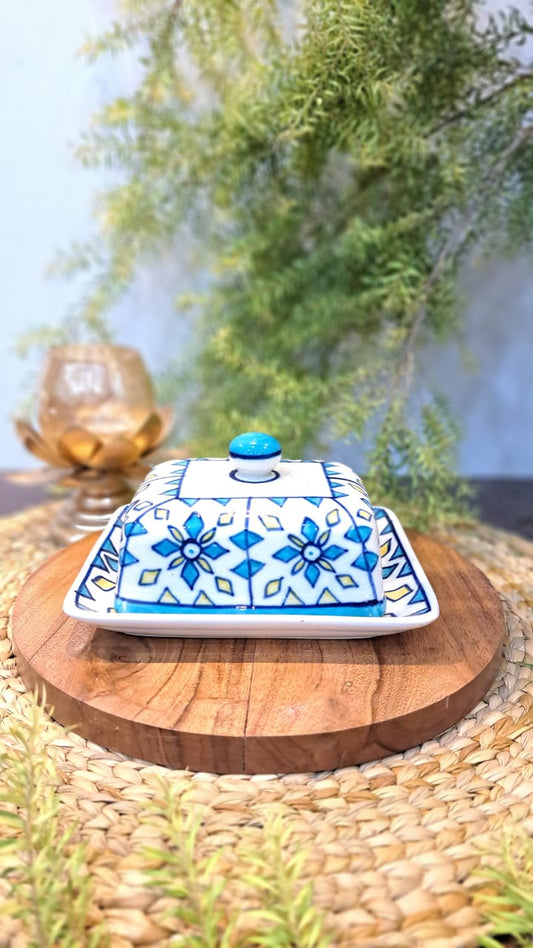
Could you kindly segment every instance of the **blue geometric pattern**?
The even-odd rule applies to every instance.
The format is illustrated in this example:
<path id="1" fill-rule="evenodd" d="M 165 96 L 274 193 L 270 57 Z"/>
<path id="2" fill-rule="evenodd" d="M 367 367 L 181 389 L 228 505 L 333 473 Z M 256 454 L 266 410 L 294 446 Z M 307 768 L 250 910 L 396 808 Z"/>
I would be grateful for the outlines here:
<path id="1" fill-rule="evenodd" d="M 133 521 L 125 524 L 124 531 L 126 538 L 134 535 L 139 535 L 146 534 L 146 530 L 139 521 Z"/>
<path id="2" fill-rule="evenodd" d="M 252 559 L 242 561 L 237 566 L 232 568 L 232 572 L 233 572 L 242 577 L 248 579 L 255 575 L 259 570 L 264 569 L 265 563 Z"/>
<path id="3" fill-rule="evenodd" d="M 280 462 L 278 478 L 267 485 L 244 484 L 231 479 L 231 462 L 202 460 L 166 462 L 155 467 L 124 512 L 124 533 L 117 585 L 117 608 L 126 611 L 177 611 L 195 608 L 249 610 L 294 608 L 330 611 L 336 609 L 356 615 L 381 614 L 385 607 L 374 510 L 358 477 L 346 466 L 314 462 Z M 300 495 L 302 479 L 309 489 L 307 496 Z"/>
<path id="4" fill-rule="evenodd" d="M 242 550 L 246 550 L 263 539 L 262 536 L 247 529 L 245 529 L 239 533 L 231 536 L 230 538 L 232 542 Z"/>
<path id="5" fill-rule="evenodd" d="M 320 576 L 320 570 L 335 572 L 330 560 L 336 560 L 346 549 L 335 544 L 329 544 L 331 529 L 326 530 L 319 535 L 319 525 L 307 515 L 303 520 L 301 528 L 301 536 L 289 534 L 290 543 L 273 554 L 275 558 L 287 563 L 296 558 L 296 562 L 292 565 L 291 574 L 294 575 L 303 569 L 306 580 L 314 588 Z"/>
<path id="6" fill-rule="evenodd" d="M 329 462 L 324 465 L 328 479 L 332 489 L 332 496 L 338 499 L 347 497 L 351 492 L 358 496 L 359 502 L 361 502 L 372 510 L 372 505 L 369 499 L 365 488 L 361 479 L 352 471 L 345 466 L 341 464 L 333 462 Z"/>
<path id="7" fill-rule="evenodd" d="M 430 611 L 430 604 L 416 567 L 403 547 L 387 511 L 379 507 L 375 510 L 386 606 L 385 617 L 402 617 L 421 616 Z M 88 613 L 116 613 L 116 595 L 117 577 L 116 564 L 122 540 L 122 522 L 120 518 L 111 524 L 103 536 L 99 547 L 91 562 L 79 580 L 75 593 L 75 603 L 78 608 Z M 265 583 L 264 591 L 267 602 L 269 596 L 276 598 L 281 588 L 286 589 L 285 577 L 278 575 Z M 235 595 L 233 580 L 217 577 L 216 584 L 219 594 L 223 593 L 227 601 L 231 601 Z M 291 605 L 294 594 L 286 593 L 287 606 Z M 347 574 L 341 579 L 345 582 L 353 582 L 353 577 Z"/>
<path id="8" fill-rule="evenodd" d="M 216 560 L 229 551 L 216 542 L 212 542 L 215 535 L 215 529 L 211 529 L 202 534 L 204 522 L 201 516 L 194 512 L 185 520 L 183 533 L 176 527 L 172 525 L 166 525 L 172 539 L 165 538 L 152 546 L 152 550 L 160 556 L 166 558 L 176 553 L 176 557 L 169 561 L 166 567 L 170 571 L 181 567 L 181 576 L 189 588 L 193 589 L 200 575 L 200 569 L 208 573 L 214 572 L 212 566 L 209 562 L 210 559 Z"/>
<path id="9" fill-rule="evenodd" d="M 380 535 L 380 552 L 387 610 L 402 608 L 401 614 L 416 615 L 429 611 L 429 602 L 423 587 L 417 579 L 415 568 L 405 551 L 402 544 L 395 531 L 386 511 L 382 508 L 376 508 L 376 521 Z"/>

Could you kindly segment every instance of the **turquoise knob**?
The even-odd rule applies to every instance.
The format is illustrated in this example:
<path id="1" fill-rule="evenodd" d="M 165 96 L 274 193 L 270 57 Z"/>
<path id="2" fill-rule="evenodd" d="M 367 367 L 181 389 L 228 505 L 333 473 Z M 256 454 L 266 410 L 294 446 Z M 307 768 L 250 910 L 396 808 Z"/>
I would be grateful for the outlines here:
<path id="1" fill-rule="evenodd" d="M 274 472 L 274 468 L 280 460 L 282 451 L 281 446 L 275 438 L 268 434 L 260 432 L 247 432 L 234 437 L 229 446 L 229 457 L 236 462 L 235 471 L 231 474 L 235 479 L 246 482 L 262 482 L 275 479 L 278 475 Z"/>

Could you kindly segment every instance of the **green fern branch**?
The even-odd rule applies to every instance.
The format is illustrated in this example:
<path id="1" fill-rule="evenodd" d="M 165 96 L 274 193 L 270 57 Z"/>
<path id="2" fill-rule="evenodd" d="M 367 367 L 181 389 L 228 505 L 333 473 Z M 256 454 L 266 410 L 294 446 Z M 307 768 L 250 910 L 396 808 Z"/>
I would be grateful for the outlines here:
<path id="1" fill-rule="evenodd" d="M 98 242 L 75 246 L 65 265 L 87 272 L 87 288 L 74 315 L 93 335 L 103 334 L 117 301 L 143 265 L 194 238 L 203 249 L 198 268 L 206 289 L 195 324 L 195 335 L 177 370 L 176 392 L 189 391 L 182 434 L 197 454 L 220 455 L 237 429 L 272 429 L 292 457 L 320 453 L 340 433 L 367 441 L 365 464 L 380 501 L 390 503 L 404 491 L 402 477 L 416 489 L 420 517 L 463 513 L 462 490 L 454 475 L 457 428 L 430 391 L 411 397 L 420 384 L 420 353 L 427 340 L 447 341 L 460 330 L 462 315 L 457 289 L 460 269 L 474 246 L 484 252 L 523 252 L 533 246 L 533 165 L 530 121 L 533 63 L 519 61 L 514 47 L 533 33 L 531 17 L 511 6 L 479 27 L 480 0 L 413 0 L 354 3 L 347 0 L 305 0 L 300 4 L 228 0 L 125 0 L 120 18 L 104 36 L 86 44 L 86 55 L 119 54 L 124 47 L 139 51 L 139 83 L 131 96 L 114 99 L 102 109 L 78 149 L 82 161 L 121 168 L 121 183 L 102 195 L 97 208 Z"/>
<path id="2" fill-rule="evenodd" d="M 220 869 L 222 854 L 217 852 L 210 856 L 203 856 L 199 851 L 198 841 L 202 823 L 201 814 L 190 807 L 186 807 L 180 788 L 170 783 L 161 783 L 162 800 L 153 806 L 153 814 L 150 818 L 160 828 L 162 835 L 162 847 L 148 847 L 147 854 L 155 863 L 157 867 L 146 871 L 148 884 L 156 886 L 165 896 L 173 901 L 173 908 L 165 912 L 165 918 L 171 915 L 182 923 L 185 942 L 191 948 L 234 948 L 233 936 L 237 917 L 229 913 L 222 898 L 229 881 Z"/>
<path id="3" fill-rule="evenodd" d="M 293 833 L 290 822 L 279 815 L 267 820 L 264 827 L 262 846 L 242 849 L 239 856 L 244 865 L 250 867 L 243 875 L 243 882 L 259 892 L 261 897 L 261 907 L 248 913 L 257 925 L 257 932 L 249 943 L 258 948 L 327 948 L 335 943 L 333 931 L 327 929 L 324 914 L 314 904 L 312 883 L 303 879 L 307 854 L 304 850 L 289 851 Z"/>
<path id="4" fill-rule="evenodd" d="M 501 853 L 492 853 L 493 864 L 480 869 L 476 874 L 485 884 L 476 896 L 476 904 L 483 914 L 483 918 L 488 930 L 479 940 L 480 948 L 501 948 L 502 939 L 512 940 L 515 946 L 531 946 L 533 931 L 533 844 L 531 839 L 515 828 L 502 836 Z"/>
<path id="5" fill-rule="evenodd" d="M 203 854 L 207 842 L 202 837 L 202 811 L 188 803 L 188 795 L 179 785 L 161 784 L 161 798 L 153 803 L 151 815 L 147 818 L 161 833 L 162 845 L 146 850 L 154 866 L 146 871 L 148 884 L 156 886 L 163 896 L 174 904 L 164 914 L 180 921 L 178 936 L 189 948 L 326 948 L 334 943 L 334 936 L 326 928 L 324 916 L 314 905 L 312 883 L 303 879 L 306 856 L 304 851 L 290 853 L 292 833 L 290 821 L 277 817 L 267 820 L 262 830 L 260 846 L 246 844 L 246 829 L 230 860 L 223 848 L 210 855 Z M 244 902 L 247 906 L 251 901 L 256 907 L 240 910 L 231 907 Z"/>
<path id="6" fill-rule="evenodd" d="M 52 758 L 47 749 L 49 724 L 43 705 L 34 698 L 29 707 L 27 726 L 17 723 L 10 724 L 1 742 L 0 757 L 0 826 L 3 832 L 0 841 L 0 872 L 9 889 L 8 897 L 0 909 L 0 913 L 19 920 L 26 935 L 28 948 L 104 948 L 108 942 L 103 928 L 99 926 L 89 931 L 87 921 L 91 904 L 92 882 L 87 870 L 86 848 L 83 843 L 75 842 L 76 825 L 62 826 L 58 793 L 58 777 Z"/>

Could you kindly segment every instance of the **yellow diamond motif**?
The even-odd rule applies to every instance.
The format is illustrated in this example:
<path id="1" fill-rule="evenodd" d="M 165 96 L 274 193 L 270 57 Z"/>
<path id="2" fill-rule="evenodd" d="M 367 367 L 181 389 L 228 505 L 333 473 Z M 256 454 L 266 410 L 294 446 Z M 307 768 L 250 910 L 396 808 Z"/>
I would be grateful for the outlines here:
<path id="1" fill-rule="evenodd" d="M 282 583 L 282 579 L 275 579 L 277 580 L 272 580 L 266 584 L 264 593 L 266 597 L 270 597 L 276 594 L 280 591 Z"/>
<path id="2" fill-rule="evenodd" d="M 357 584 L 351 576 L 347 574 L 337 576 L 338 583 L 339 582 L 343 588 L 345 588 L 357 586 Z"/>
<path id="3" fill-rule="evenodd" d="M 161 571 L 160 569 L 150 570 L 145 569 L 141 574 L 139 582 L 140 585 L 152 585 L 156 583 Z"/>
<path id="4" fill-rule="evenodd" d="M 163 508 L 155 508 L 154 515 L 155 519 L 163 520 L 167 520 L 169 516 L 170 510 Z"/>
<path id="5" fill-rule="evenodd" d="M 303 605 L 303 601 L 294 593 L 292 589 L 289 590 L 283 604 L 285 606 L 296 606 Z"/>
<path id="6" fill-rule="evenodd" d="M 330 590 L 326 588 L 321 595 L 318 601 L 318 605 L 325 605 L 338 604 L 338 600 L 333 595 Z"/>
<path id="7" fill-rule="evenodd" d="M 233 595 L 233 586 L 231 581 L 225 578 L 217 577 L 216 580 L 216 585 L 219 591 L 229 595 Z"/>
<path id="8" fill-rule="evenodd" d="M 104 576 L 99 576 L 93 580 L 94 585 L 103 591 L 108 591 L 115 588 L 116 583 Z"/>
<path id="9" fill-rule="evenodd" d="M 159 603 L 164 604 L 179 604 L 179 600 L 173 595 L 167 587 L 162 594 L 158 601 Z"/>
<path id="10" fill-rule="evenodd" d="M 331 511 L 327 514 L 326 521 L 329 526 L 333 526 L 337 524 L 340 520 L 340 516 L 339 512 L 337 508 L 336 508 Z"/>
<path id="11" fill-rule="evenodd" d="M 281 530 L 282 528 L 281 522 L 277 516 L 269 514 L 265 514 L 259 518 L 267 530 Z"/>
<path id="12" fill-rule="evenodd" d="M 233 521 L 233 515 L 227 512 L 223 512 L 225 513 L 221 513 L 217 521 L 218 525 L 223 526 L 230 525 Z"/>
<path id="13" fill-rule="evenodd" d="M 403 584 L 405 585 L 400 586 L 395 589 L 389 590 L 386 593 L 386 598 L 391 601 L 395 602 L 403 598 L 412 592 L 410 586 Z"/>
<path id="14" fill-rule="evenodd" d="M 194 603 L 195 606 L 213 606 L 213 602 L 209 598 L 203 591 L 197 597 Z"/>
<path id="15" fill-rule="evenodd" d="M 391 543 L 391 539 L 389 537 L 380 547 L 380 552 L 382 557 L 386 555 L 390 550 Z"/>
<path id="16" fill-rule="evenodd" d="M 367 521 L 371 521 L 371 515 L 370 511 L 363 509 L 359 509 L 357 513 L 357 516 Z"/>

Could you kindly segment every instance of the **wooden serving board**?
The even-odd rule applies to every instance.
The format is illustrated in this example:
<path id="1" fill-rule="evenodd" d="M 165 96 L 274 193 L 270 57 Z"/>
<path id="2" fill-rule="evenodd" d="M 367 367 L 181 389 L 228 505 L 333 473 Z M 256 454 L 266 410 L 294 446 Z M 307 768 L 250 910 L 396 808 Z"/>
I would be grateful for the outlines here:
<path id="1" fill-rule="evenodd" d="M 427 627 L 369 639 L 343 640 L 215 639 L 140 637 L 93 627 L 63 614 L 62 601 L 96 539 L 92 535 L 55 554 L 29 578 L 17 598 L 12 617 L 12 632 L 19 671 L 28 689 L 45 689 L 46 701 L 56 720 L 106 748 L 174 768 L 231 773 L 266 773 L 325 770 L 351 765 L 399 752 L 433 737 L 462 718 L 487 692 L 499 668 L 505 622 L 499 596 L 486 577 L 458 553 L 425 535 L 408 535 L 440 602 L 441 616 Z"/>

